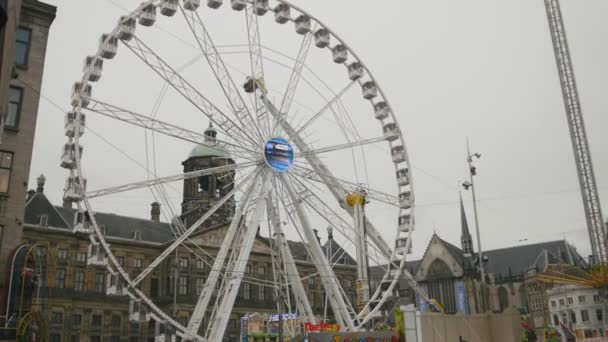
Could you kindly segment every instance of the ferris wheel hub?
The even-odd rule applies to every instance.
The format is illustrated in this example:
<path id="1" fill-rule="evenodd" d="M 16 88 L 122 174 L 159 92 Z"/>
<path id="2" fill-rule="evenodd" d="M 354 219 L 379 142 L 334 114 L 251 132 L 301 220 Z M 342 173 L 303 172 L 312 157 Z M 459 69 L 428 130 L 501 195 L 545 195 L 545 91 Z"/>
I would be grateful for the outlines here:
<path id="1" fill-rule="evenodd" d="M 266 163 L 269 167 L 275 171 L 280 172 L 288 171 L 292 167 L 294 158 L 294 153 L 292 145 L 285 139 L 281 137 L 274 137 L 269 140 L 265 145 L 264 150 L 264 158 Z"/>

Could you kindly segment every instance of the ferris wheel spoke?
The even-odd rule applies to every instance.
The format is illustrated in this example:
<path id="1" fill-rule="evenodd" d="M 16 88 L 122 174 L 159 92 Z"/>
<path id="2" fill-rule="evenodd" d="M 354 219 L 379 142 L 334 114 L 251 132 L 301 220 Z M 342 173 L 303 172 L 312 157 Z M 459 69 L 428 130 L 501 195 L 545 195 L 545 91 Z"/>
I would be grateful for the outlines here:
<path id="1" fill-rule="evenodd" d="M 132 281 L 131 285 L 135 286 L 138 284 L 149 274 L 180 245 L 195 231 L 230 199 L 237 193 L 238 189 L 248 182 L 243 182 L 243 183 L 236 185 L 232 190 L 219 200 L 201 217 L 193 224 L 168 247 L 146 268 Z"/>
<path id="2" fill-rule="evenodd" d="M 314 261 L 321 275 L 321 280 L 323 284 L 336 319 L 341 325 L 352 331 L 355 327 L 353 319 L 348 311 L 348 306 L 343 297 L 335 274 L 323 252 L 320 245 L 317 240 L 314 232 L 306 214 L 292 185 L 282 174 L 279 174 L 280 180 L 290 198 L 303 229 L 306 241 L 308 243 Z"/>
<path id="3" fill-rule="evenodd" d="M 319 110 L 309 119 L 296 130 L 297 135 L 307 128 L 312 124 L 330 108 L 336 104 L 348 91 L 352 86 L 358 83 L 356 80 L 350 82 L 337 94 L 331 99 Z"/>
<path id="4" fill-rule="evenodd" d="M 86 197 L 90 199 L 138 189 L 164 184 L 182 180 L 223 173 L 236 170 L 240 170 L 261 164 L 258 162 L 254 161 L 252 162 L 247 162 L 239 164 L 233 164 L 183 173 L 170 176 L 160 177 L 132 183 L 101 189 L 91 191 L 86 193 Z"/>
<path id="5" fill-rule="evenodd" d="M 264 138 L 241 94 L 226 66 L 198 12 L 198 11 L 185 10 L 180 4 L 181 11 L 199 47 L 205 56 L 231 107 L 232 111 L 243 126 L 244 129 L 251 128 L 248 133 L 259 138 L 258 142 L 262 142 Z"/>
<path id="6" fill-rule="evenodd" d="M 313 154 L 317 155 L 319 154 L 349 149 L 354 147 L 367 145 L 376 143 L 386 141 L 384 137 L 376 137 L 378 138 L 373 138 L 362 140 L 355 141 L 348 143 L 341 144 L 317 149 L 302 151 L 295 153 L 293 157 L 303 157 L 304 155 Z"/>
<path id="7" fill-rule="evenodd" d="M 394 206 L 399 207 L 399 198 L 381 191 L 345 180 L 337 178 L 329 174 L 321 174 L 314 170 L 294 164 L 293 166 L 292 173 L 299 176 L 330 187 L 345 191 L 345 194 L 349 193 L 365 191 L 365 196 L 372 199 Z M 332 180 L 332 184 L 326 184 L 323 178 Z"/>
<path id="8" fill-rule="evenodd" d="M 291 75 L 284 94 L 282 100 L 279 111 L 281 120 L 287 117 L 291 108 L 298 85 L 302 77 L 302 73 L 313 39 L 313 34 L 306 34 L 302 40 L 297 57 L 293 66 Z M 279 127 L 278 124 L 275 129 Z"/>
<path id="9" fill-rule="evenodd" d="M 85 98 L 92 104 L 86 110 L 127 123 L 186 141 L 201 145 L 208 145 L 208 140 L 210 138 L 203 134 L 196 132 L 141 114 L 106 103 L 106 102 L 91 98 Z M 225 149 L 236 156 L 246 159 L 250 159 L 250 155 L 256 152 L 249 147 L 236 143 L 232 143 L 215 138 L 212 139 L 221 144 L 223 149 Z"/>
<path id="10" fill-rule="evenodd" d="M 229 275 L 223 288 L 223 293 L 218 296 L 217 306 L 218 310 L 210 323 L 208 341 L 220 341 L 226 329 L 238 292 L 250 256 L 261 219 L 264 213 L 266 203 L 265 199 L 268 195 L 271 188 L 273 173 L 269 170 L 264 170 L 260 184 L 260 188 L 253 200 L 255 203 L 254 212 L 247 218 L 246 227 L 242 234 L 240 245 L 233 248 L 233 252 L 239 254 L 236 258 L 231 260 L 226 267 L 226 273 Z"/>
<path id="11" fill-rule="evenodd" d="M 183 96 L 185 100 L 189 102 L 221 129 L 225 132 L 230 132 L 243 141 L 248 141 L 255 144 L 257 141 L 243 126 L 236 123 L 203 95 L 193 86 L 151 49 L 135 35 L 132 40 L 123 43 L 141 60 L 170 85 L 174 89 Z"/>

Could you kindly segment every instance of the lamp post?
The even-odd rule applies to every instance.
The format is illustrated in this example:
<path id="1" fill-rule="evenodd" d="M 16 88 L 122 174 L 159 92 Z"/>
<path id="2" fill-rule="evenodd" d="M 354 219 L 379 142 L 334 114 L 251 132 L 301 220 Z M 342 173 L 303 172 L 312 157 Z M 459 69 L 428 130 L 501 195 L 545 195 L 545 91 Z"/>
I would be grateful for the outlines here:
<path id="1" fill-rule="evenodd" d="M 473 164 L 473 158 L 480 159 L 482 154 L 477 153 L 471 154 L 468 139 L 467 140 L 467 162 L 469 170 L 469 181 L 461 183 L 465 190 L 471 190 L 472 194 L 474 213 L 476 234 L 478 249 L 478 258 L 481 281 L 481 296 L 482 312 L 486 312 L 485 283 L 485 276 L 483 252 L 480 234 L 478 214 L 476 202 L 476 194 L 474 182 L 474 176 L 477 176 L 476 168 Z"/>

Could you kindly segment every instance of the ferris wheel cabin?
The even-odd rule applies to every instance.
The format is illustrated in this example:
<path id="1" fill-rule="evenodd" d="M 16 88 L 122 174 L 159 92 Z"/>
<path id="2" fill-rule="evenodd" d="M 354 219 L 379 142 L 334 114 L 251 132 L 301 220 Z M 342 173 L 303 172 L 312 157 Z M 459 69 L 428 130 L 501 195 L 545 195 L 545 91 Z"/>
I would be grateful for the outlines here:
<path id="1" fill-rule="evenodd" d="M 390 141 L 394 141 L 398 139 L 399 137 L 400 132 L 398 127 L 396 123 L 391 122 L 384 125 L 383 130 L 385 140 Z"/>
<path id="2" fill-rule="evenodd" d="M 160 7 L 161 9 L 160 11 L 162 15 L 170 17 L 174 15 L 177 12 L 178 8 L 178 0 L 163 0 Z"/>
<path id="3" fill-rule="evenodd" d="M 110 59 L 114 58 L 116 56 L 118 47 L 118 39 L 115 37 L 108 34 L 103 34 L 100 39 L 100 43 L 99 43 L 101 51 L 101 55 L 103 58 Z"/>
<path id="4" fill-rule="evenodd" d="M 88 98 L 92 96 L 92 86 L 88 83 L 82 92 L 83 92 L 82 97 L 81 94 L 82 82 L 76 82 L 73 87 L 72 92 L 72 100 L 71 104 L 75 107 L 79 105 L 79 100 L 82 108 L 86 108 L 88 106 L 89 102 Z"/>
<path id="5" fill-rule="evenodd" d="M 61 160 L 61 167 L 71 170 L 76 168 L 76 143 L 66 143 L 63 148 Z M 81 144 L 79 147 L 79 155 L 82 156 L 83 151 L 83 147 Z"/>
<path id="6" fill-rule="evenodd" d="M 383 120 L 387 118 L 389 114 L 389 108 L 386 102 L 382 101 L 375 104 L 374 107 L 375 118 L 379 120 Z"/>
<path id="7" fill-rule="evenodd" d="M 139 19 L 139 24 L 143 26 L 152 26 L 156 21 L 156 6 L 152 4 L 149 4 L 142 9 Z"/>
<path id="8" fill-rule="evenodd" d="M 120 27 L 117 33 L 117 38 L 122 40 L 124 41 L 128 41 L 132 39 L 134 35 L 136 26 L 136 22 L 135 18 L 125 16 L 121 16 L 119 20 L 119 23 Z"/>
<path id="9" fill-rule="evenodd" d="M 295 29 L 298 34 L 304 35 L 310 32 L 311 30 L 311 18 L 303 14 L 299 16 L 294 20 L 295 24 Z"/>
<path id="10" fill-rule="evenodd" d="M 200 0 L 184 0 L 183 3 L 183 8 L 190 11 L 197 10 L 200 6 Z"/>
<path id="11" fill-rule="evenodd" d="M 288 22 L 291 18 L 290 13 L 290 7 L 286 5 L 281 3 L 276 6 L 274 10 L 275 14 L 275 20 L 277 23 L 284 24 Z"/>
<path id="12" fill-rule="evenodd" d="M 103 60 L 93 56 L 87 56 L 85 60 L 83 68 L 83 72 L 88 72 L 89 74 L 88 80 L 92 82 L 96 82 L 101 78 L 103 67 Z"/>
<path id="13" fill-rule="evenodd" d="M 330 45 L 330 34 L 328 30 L 323 28 L 321 28 L 314 33 L 315 45 L 320 48 L 324 48 Z"/>
<path id="14" fill-rule="evenodd" d="M 106 253 L 99 243 L 90 243 L 88 247 L 87 256 L 87 265 L 92 266 L 106 266 L 108 262 L 108 258 Z"/>
<path id="15" fill-rule="evenodd" d="M 72 111 L 65 114 L 64 125 L 65 134 L 67 137 L 74 138 L 76 134 L 76 126 L 79 125 L 78 135 L 81 136 L 83 135 L 85 127 L 85 114 L 81 112 L 78 112 L 79 116 L 75 111 Z M 77 116 L 79 117 L 77 120 Z"/>

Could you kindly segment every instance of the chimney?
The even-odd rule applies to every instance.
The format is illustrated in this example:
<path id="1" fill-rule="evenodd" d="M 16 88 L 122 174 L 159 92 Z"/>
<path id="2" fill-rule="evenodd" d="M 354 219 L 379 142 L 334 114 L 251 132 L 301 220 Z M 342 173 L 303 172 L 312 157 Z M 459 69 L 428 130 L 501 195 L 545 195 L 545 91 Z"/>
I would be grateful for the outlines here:
<path id="1" fill-rule="evenodd" d="M 35 195 L 36 191 L 32 189 L 31 189 L 27 191 L 26 201 L 28 201 Z"/>
<path id="2" fill-rule="evenodd" d="M 64 199 L 63 202 L 62 207 L 68 209 L 72 209 L 72 202 L 68 200 Z"/>
<path id="3" fill-rule="evenodd" d="M 328 240 L 333 240 L 333 228 L 330 226 L 328 226 L 327 230 L 328 236 Z"/>
<path id="4" fill-rule="evenodd" d="M 160 223 L 160 204 L 157 202 L 153 202 L 151 205 L 151 220 L 157 223 Z"/>
<path id="5" fill-rule="evenodd" d="M 44 189 L 45 181 L 46 181 L 46 177 L 42 174 L 37 178 L 37 187 L 36 192 L 43 193 Z"/>

